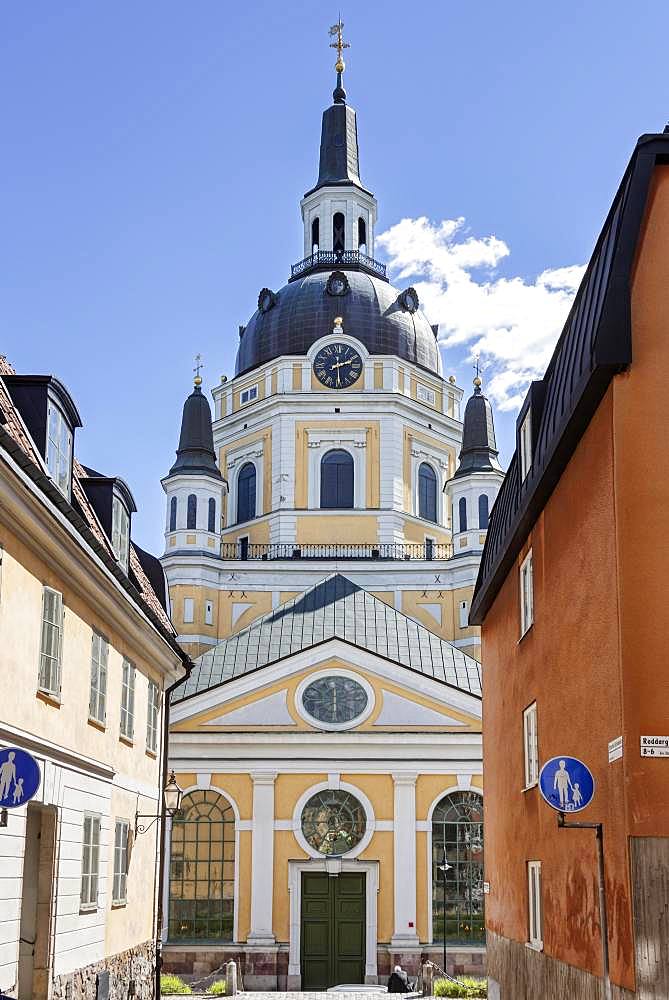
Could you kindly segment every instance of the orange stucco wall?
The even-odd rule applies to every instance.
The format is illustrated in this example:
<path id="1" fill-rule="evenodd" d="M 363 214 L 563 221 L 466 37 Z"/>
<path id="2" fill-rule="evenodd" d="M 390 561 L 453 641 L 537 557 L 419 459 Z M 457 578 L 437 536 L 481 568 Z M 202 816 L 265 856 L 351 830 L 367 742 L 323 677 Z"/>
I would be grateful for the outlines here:
<path id="1" fill-rule="evenodd" d="M 540 763 L 562 752 L 588 761 L 596 781 L 596 798 L 580 819 L 603 823 L 609 919 L 611 976 L 614 983 L 634 989 L 634 949 L 630 895 L 628 837 L 669 835 L 669 760 L 640 758 L 639 735 L 669 733 L 669 672 L 664 668 L 669 640 L 668 590 L 669 570 L 669 434 L 665 428 L 669 342 L 666 303 L 669 280 L 669 167 L 657 167 L 638 248 L 632 291 L 633 361 L 629 371 L 615 377 L 486 617 L 481 634 L 486 683 L 483 705 L 486 849 L 486 876 L 492 887 L 486 902 L 488 927 L 496 933 L 522 943 L 528 939 L 526 861 L 542 861 L 545 953 L 601 976 L 595 843 L 594 832 L 558 830 L 555 814 L 542 802 L 536 788 L 524 791 L 522 712 L 536 699 Z M 518 568 L 530 545 L 534 556 L 534 625 L 520 642 Z M 608 741 L 624 735 L 624 759 L 608 763 Z"/>

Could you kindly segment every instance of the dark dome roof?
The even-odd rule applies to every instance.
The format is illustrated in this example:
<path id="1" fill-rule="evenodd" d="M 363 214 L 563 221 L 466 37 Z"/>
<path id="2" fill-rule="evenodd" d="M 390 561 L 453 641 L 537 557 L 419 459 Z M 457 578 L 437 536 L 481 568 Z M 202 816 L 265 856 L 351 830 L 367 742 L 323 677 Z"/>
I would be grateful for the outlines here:
<path id="1" fill-rule="evenodd" d="M 208 401 L 197 384 L 186 400 L 183 409 L 181 430 L 176 460 L 169 473 L 170 476 L 179 473 L 205 475 L 221 478 L 217 465 L 213 439 L 212 418 Z"/>
<path id="2" fill-rule="evenodd" d="M 413 314 L 403 309 L 398 300 L 399 291 L 384 280 L 360 271 L 344 269 L 349 285 L 349 291 L 343 296 L 332 296 L 325 291 L 331 271 L 312 272 L 289 283 L 278 291 L 273 307 L 263 313 L 255 311 L 241 338 L 237 356 L 236 374 L 241 374 L 282 355 L 304 355 L 316 341 L 332 332 L 335 317 L 342 316 L 344 333 L 360 340 L 371 354 L 395 355 L 415 363 L 436 374 L 441 373 L 439 352 L 434 332 L 424 314 L 419 310 Z"/>

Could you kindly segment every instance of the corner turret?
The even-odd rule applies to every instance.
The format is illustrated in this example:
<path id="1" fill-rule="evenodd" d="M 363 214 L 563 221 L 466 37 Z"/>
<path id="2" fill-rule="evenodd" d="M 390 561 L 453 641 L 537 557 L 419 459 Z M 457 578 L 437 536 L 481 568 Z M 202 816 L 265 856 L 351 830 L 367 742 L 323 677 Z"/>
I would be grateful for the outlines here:
<path id="1" fill-rule="evenodd" d="M 489 514 L 504 477 L 498 460 L 492 408 L 490 402 L 482 392 L 481 379 L 478 374 L 474 380 L 474 392 L 467 402 L 464 415 L 462 445 L 457 468 L 452 478 L 446 483 L 444 490 L 450 500 L 454 556 L 481 552 L 485 541 L 489 520 Z"/>

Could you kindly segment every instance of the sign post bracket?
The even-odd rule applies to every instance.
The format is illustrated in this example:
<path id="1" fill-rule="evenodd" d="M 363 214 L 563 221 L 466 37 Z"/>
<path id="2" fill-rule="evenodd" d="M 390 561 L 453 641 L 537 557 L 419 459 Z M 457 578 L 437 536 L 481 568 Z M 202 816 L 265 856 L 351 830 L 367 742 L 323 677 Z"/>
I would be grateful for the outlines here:
<path id="1" fill-rule="evenodd" d="M 612 996 L 609 969 L 608 928 L 606 894 L 603 843 L 603 823 L 575 822 L 566 822 L 564 812 L 558 812 L 557 828 L 570 829 L 590 829 L 595 830 L 596 836 L 598 863 L 598 880 L 600 924 L 602 947 L 602 957 L 605 1000 L 611 1000 Z"/>

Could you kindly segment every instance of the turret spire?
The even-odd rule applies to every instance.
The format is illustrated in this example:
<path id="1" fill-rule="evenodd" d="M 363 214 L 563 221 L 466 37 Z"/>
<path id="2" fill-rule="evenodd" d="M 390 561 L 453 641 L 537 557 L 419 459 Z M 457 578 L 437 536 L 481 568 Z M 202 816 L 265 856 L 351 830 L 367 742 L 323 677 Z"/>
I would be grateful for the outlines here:
<path id="1" fill-rule="evenodd" d="M 475 367 L 476 375 L 473 380 L 474 392 L 466 404 L 463 426 L 463 438 L 459 464 L 455 474 L 456 478 L 475 472 L 501 472 L 498 458 L 492 409 L 487 397 L 482 393 L 479 361 L 477 357 Z"/>

